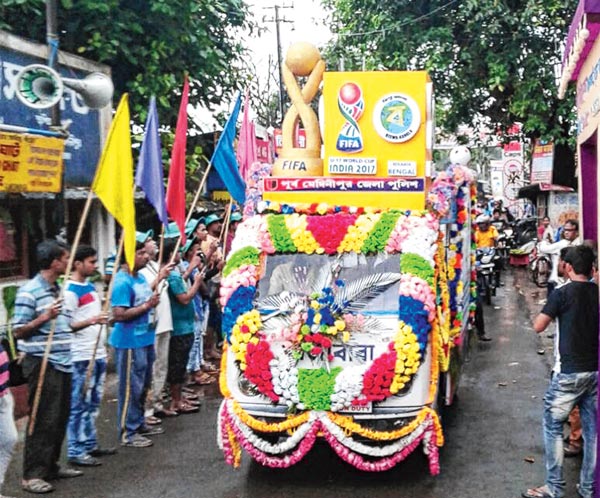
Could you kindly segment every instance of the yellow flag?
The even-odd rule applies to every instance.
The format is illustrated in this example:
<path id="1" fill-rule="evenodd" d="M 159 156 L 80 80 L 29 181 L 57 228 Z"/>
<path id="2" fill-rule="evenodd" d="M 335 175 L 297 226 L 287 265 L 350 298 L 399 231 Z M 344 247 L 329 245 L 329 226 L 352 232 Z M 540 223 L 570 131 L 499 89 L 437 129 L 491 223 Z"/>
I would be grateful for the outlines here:
<path id="1" fill-rule="evenodd" d="M 115 115 L 102 153 L 93 184 L 92 189 L 106 208 L 122 227 L 124 234 L 124 245 L 125 259 L 132 271 L 134 267 L 136 238 L 135 240 L 135 209 L 133 193 L 134 184 L 130 129 L 130 116 L 128 104 L 128 94 L 123 94 Z"/>

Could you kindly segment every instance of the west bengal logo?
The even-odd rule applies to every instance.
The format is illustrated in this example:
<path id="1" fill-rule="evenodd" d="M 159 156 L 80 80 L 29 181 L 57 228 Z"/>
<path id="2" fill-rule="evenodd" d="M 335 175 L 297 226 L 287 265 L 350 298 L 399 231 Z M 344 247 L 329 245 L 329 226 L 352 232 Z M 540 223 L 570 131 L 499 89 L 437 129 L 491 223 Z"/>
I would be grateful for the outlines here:
<path id="1" fill-rule="evenodd" d="M 410 140 L 419 130 L 421 123 L 421 118 L 420 111 L 416 102 L 410 97 L 406 95 L 398 93 L 393 93 L 385 96 L 380 99 L 375 106 L 373 113 L 373 123 L 376 131 L 384 140 L 394 143 L 401 143 Z"/>

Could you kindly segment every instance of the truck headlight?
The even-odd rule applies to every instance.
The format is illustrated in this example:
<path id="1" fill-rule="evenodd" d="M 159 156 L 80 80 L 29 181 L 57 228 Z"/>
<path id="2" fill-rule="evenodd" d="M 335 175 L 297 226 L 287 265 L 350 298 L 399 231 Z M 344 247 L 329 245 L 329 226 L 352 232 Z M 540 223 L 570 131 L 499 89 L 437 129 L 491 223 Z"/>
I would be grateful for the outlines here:
<path id="1" fill-rule="evenodd" d="M 252 383 L 246 378 L 244 376 L 240 376 L 238 380 L 238 385 L 240 392 L 246 396 L 256 396 L 261 395 L 256 385 Z"/>

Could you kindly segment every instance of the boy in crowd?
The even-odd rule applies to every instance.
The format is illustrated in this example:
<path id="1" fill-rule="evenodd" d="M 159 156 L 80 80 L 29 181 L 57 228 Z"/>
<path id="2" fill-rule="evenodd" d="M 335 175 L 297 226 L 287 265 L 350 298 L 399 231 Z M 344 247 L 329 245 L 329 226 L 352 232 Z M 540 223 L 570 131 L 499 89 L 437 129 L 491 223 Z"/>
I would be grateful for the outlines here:
<path id="1" fill-rule="evenodd" d="M 117 453 L 115 448 L 100 448 L 97 441 L 96 422 L 103 393 L 106 374 L 106 324 L 108 320 L 108 313 L 102 312 L 101 300 L 94 286 L 88 279 L 97 272 L 97 251 L 88 245 L 80 245 L 76 251 L 73 264 L 73 272 L 65 290 L 65 308 L 70 319 L 70 325 L 73 332 L 71 349 L 73 366 L 70 414 L 67 431 L 68 446 L 67 455 L 70 463 L 80 466 L 96 466 L 102 464 L 96 457 Z M 90 362 L 96 353 L 92 372 L 85 394 L 83 391 Z"/>

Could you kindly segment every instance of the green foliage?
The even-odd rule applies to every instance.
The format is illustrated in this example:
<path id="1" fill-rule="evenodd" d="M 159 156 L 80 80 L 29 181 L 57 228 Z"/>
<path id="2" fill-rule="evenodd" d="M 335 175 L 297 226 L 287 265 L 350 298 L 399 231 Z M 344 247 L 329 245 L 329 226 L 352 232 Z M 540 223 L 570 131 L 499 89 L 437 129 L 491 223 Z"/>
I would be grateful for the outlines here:
<path id="1" fill-rule="evenodd" d="M 561 47 L 577 4 L 576 0 L 349 0 L 324 0 L 324 5 L 331 11 L 333 32 L 338 34 L 335 41 L 328 49 L 327 61 L 344 60 L 344 70 L 357 70 L 364 66 L 367 70 L 428 70 L 433 81 L 436 94 L 437 125 L 448 133 L 455 133 L 462 123 L 480 129 L 484 126 L 505 131 L 515 122 L 523 122 L 523 134 L 529 137 L 553 138 L 557 143 L 566 143 L 573 134 L 574 115 L 572 89 L 564 100 L 558 100 L 555 71 L 562 59 Z"/>
<path id="2" fill-rule="evenodd" d="M 123 92 L 129 92 L 133 119 L 140 123 L 145 117 L 149 97 L 155 94 L 162 124 L 174 125 L 179 105 L 179 90 L 182 86 L 184 71 L 190 74 L 190 104 L 200 103 L 210 107 L 231 95 L 238 86 L 239 72 L 235 64 L 244 54 L 238 32 L 253 29 L 245 2 L 241 0 L 60 0 L 58 7 L 60 43 L 62 49 L 111 66 L 116 90 L 115 102 Z M 45 0 L 0 0 L 0 28 L 41 42 L 45 42 Z"/>

